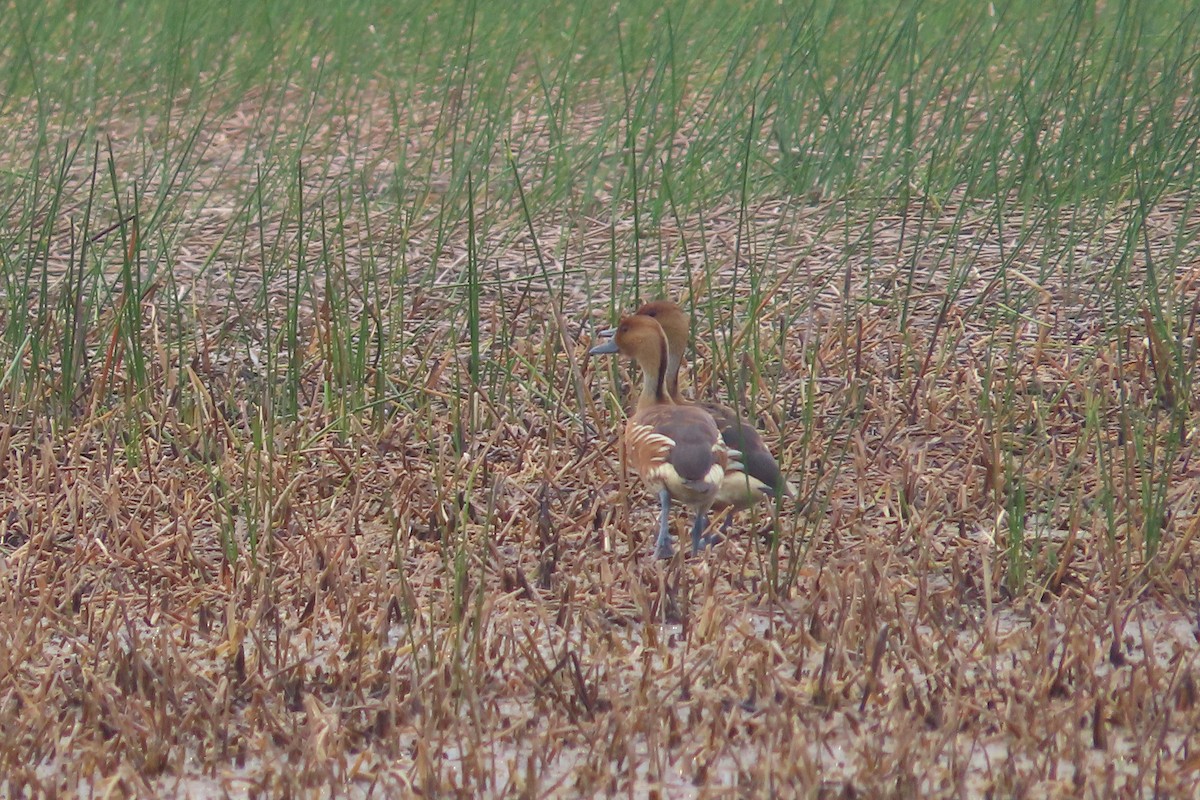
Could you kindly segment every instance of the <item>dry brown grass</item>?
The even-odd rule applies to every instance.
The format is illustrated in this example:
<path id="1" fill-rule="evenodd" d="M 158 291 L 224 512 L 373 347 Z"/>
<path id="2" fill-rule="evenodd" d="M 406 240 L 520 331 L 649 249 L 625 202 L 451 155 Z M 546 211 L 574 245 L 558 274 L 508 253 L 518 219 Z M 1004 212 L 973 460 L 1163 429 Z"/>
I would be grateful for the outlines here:
<path id="1" fill-rule="evenodd" d="M 889 797 L 1184 796 L 1200 770 L 1196 597 L 1197 470 L 1191 428 L 1178 457 L 1155 463 L 1134 452 L 1121 409 L 1166 403 L 1154 334 L 1134 323 L 1113 337 L 1098 303 L 1037 279 L 1033 249 L 1008 264 L 1004 280 L 1024 282 L 1037 312 L 1004 326 L 993 313 L 1002 265 L 1014 247 L 954 223 L 959 206 L 908 210 L 946 237 L 903 241 L 898 218 L 847 216 L 835 231 L 821 224 L 833 207 L 777 200 L 754 205 L 749 235 L 738 235 L 738 209 L 724 207 L 654 232 L 675 265 L 685 240 L 723 288 L 738 257 L 758 268 L 767 289 L 760 319 L 735 323 L 743 353 L 757 324 L 766 354 L 746 368 L 770 442 L 804 490 L 801 504 L 783 508 L 777 559 L 756 534 L 768 518 L 739 519 L 740 534 L 702 558 L 652 562 L 653 506 L 621 471 L 607 378 L 585 360 L 591 322 L 606 321 L 587 298 L 608 267 L 610 227 L 601 220 L 566 228 L 550 215 L 535 222 L 545 252 L 572 252 L 554 299 L 537 286 L 482 298 L 484 342 L 515 330 L 510 401 L 466 395 L 477 432 L 460 446 L 452 365 L 464 359 L 461 339 L 449 333 L 447 296 L 427 289 L 379 301 L 402 304 L 405 355 L 390 378 L 400 398 L 379 425 L 364 416 L 340 434 L 319 390 L 326 371 L 319 308 L 303 321 L 306 356 L 298 421 L 273 421 L 254 402 L 255 365 L 233 346 L 175 364 L 168 348 L 154 349 L 151 389 L 138 406 L 86 401 L 67 428 L 0 397 L 0 791 L 10 796 L 568 796 L 581 795 Z M 231 279 L 192 286 L 200 342 L 214 342 L 260 288 L 248 266 Z M 224 237 L 219 189 L 175 254 L 181 284 L 214 252 L 238 264 Z M 1169 516 L 1159 556 L 1145 560 L 1137 499 L 1142 470 L 1170 472 Z M 1004 465 L 1017 463 L 1030 497 L 1026 553 L 1008 553 Z M 380 245 L 421 269 L 433 259 L 419 220 L 405 233 L 371 225 Z M 487 244 L 498 276 L 529 274 L 532 242 L 499 234 Z M 1162 204 L 1150 221 L 1149 253 L 1169 250 L 1184 207 Z M 692 380 L 706 393 L 713 383 L 713 348 L 702 334 Z M 1100 263 L 1110 242 L 1104 229 L 1081 245 L 1080 264 Z M 939 264 L 970 260 L 964 286 L 950 292 Z M 442 265 L 460 263 L 467 249 L 461 231 L 440 253 Z M 1004 370 L 1016 394 L 1000 403 L 986 379 Z M 904 291 L 914 264 L 910 318 L 903 324 L 894 298 Z M 349 259 L 366 246 L 364 220 L 351 220 Z M 674 272 L 676 292 L 712 303 L 709 284 L 686 287 Z M 146 340 L 159 341 L 166 323 L 146 308 Z M 847 242 L 870 238 L 873 248 L 839 263 Z M 1102 494 L 1112 493 L 1119 529 L 1110 537 Z M 571 362 L 578 365 L 586 407 L 575 407 Z M 274 446 L 255 444 L 257 423 L 272 428 Z M 1196 273 L 1175 275 L 1181 291 L 1194 292 Z M 1087 428 L 1088 406 L 1101 409 L 1101 430 Z M 996 209 L 966 209 L 985 223 Z M 785 325 L 784 350 L 769 345 Z"/>

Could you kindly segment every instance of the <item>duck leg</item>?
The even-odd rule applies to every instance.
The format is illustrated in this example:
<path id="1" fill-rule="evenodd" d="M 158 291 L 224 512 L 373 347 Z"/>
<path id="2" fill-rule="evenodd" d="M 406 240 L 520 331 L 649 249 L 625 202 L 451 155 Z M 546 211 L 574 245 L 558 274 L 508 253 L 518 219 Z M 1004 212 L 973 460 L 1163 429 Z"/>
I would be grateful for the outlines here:
<path id="1" fill-rule="evenodd" d="M 716 544 L 718 540 L 716 536 L 704 536 L 703 534 L 707 527 L 707 512 L 703 511 L 698 513 L 692 528 L 692 542 L 693 546 L 692 553 L 694 555 L 698 554 L 701 549 Z"/>
<path id="2" fill-rule="evenodd" d="M 659 559 L 670 559 L 673 555 L 673 548 L 670 530 L 670 492 L 664 488 L 659 493 L 661 508 L 660 522 L 658 535 L 655 548 L 655 556 Z"/>

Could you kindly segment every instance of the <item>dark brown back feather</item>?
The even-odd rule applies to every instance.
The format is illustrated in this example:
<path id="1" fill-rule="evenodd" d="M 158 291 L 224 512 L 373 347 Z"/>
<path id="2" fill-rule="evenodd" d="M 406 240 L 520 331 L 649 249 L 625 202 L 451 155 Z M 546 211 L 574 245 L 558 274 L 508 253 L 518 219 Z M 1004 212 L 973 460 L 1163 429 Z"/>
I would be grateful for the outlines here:
<path id="1" fill-rule="evenodd" d="M 720 441 L 720 433 L 711 417 L 700 409 L 688 406 L 665 405 L 647 410 L 641 421 L 654 427 L 655 431 L 674 440 L 675 444 L 670 453 L 669 462 L 679 475 L 686 480 L 695 481 L 703 480 L 719 457 L 712 447 Z"/>
<path id="2" fill-rule="evenodd" d="M 766 446 L 757 430 L 750 423 L 739 419 L 732 409 L 716 403 L 703 403 L 698 404 L 711 414 L 720 430 L 722 438 L 727 446 L 742 453 L 742 462 L 746 473 L 780 493 L 785 492 L 786 483 L 776 461 Z"/>

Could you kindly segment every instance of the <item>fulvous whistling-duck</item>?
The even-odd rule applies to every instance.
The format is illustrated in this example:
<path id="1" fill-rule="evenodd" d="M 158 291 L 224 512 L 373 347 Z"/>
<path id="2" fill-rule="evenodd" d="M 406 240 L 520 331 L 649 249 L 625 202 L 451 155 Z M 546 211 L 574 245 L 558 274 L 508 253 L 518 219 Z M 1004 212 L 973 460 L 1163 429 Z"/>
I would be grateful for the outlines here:
<path id="1" fill-rule="evenodd" d="M 645 485 L 659 495 L 661 511 L 655 554 L 658 558 L 670 558 L 673 553 L 669 524 L 670 502 L 672 496 L 693 510 L 696 518 L 691 530 L 693 553 L 712 542 L 711 538 L 704 536 L 708 511 L 717 498 L 728 468 L 737 469 L 737 455 L 726 446 L 712 417 L 702 409 L 689 405 L 677 405 L 671 398 L 666 385 L 669 351 L 666 337 L 658 322 L 646 316 L 630 316 L 622 319 L 616 328 L 600 334 L 613 337 L 591 348 L 591 354 L 619 353 L 636 359 L 643 372 L 643 388 L 634 414 L 627 421 L 624 438 L 630 462 Z"/>
<path id="2" fill-rule="evenodd" d="M 734 511 L 747 508 L 762 499 L 780 494 L 793 496 L 796 490 L 785 479 L 777 463 L 756 429 L 729 407 L 713 402 L 694 403 L 713 417 L 727 447 L 740 452 L 743 469 L 727 473 L 713 506 L 714 511 L 730 508 Z M 644 304 L 636 313 L 657 320 L 668 342 L 667 391 L 678 405 L 692 405 L 680 395 L 678 376 L 690 335 L 690 318 L 678 304 L 665 299 Z M 724 525 L 729 526 L 731 516 L 727 516 Z"/>

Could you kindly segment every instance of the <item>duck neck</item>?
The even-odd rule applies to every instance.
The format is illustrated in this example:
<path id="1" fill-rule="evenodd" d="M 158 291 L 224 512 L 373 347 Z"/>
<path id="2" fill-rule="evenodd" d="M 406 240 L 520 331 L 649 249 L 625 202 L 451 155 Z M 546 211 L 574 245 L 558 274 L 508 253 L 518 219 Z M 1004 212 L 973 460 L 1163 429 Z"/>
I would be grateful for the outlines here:
<path id="1" fill-rule="evenodd" d="M 669 353 L 665 338 L 661 338 L 659 342 L 659 350 L 655 358 L 648 358 L 641 362 L 643 373 L 643 387 L 638 403 L 638 411 L 657 405 L 670 404 L 672 400 L 667 388 Z"/>
<path id="2" fill-rule="evenodd" d="M 668 356 L 666 366 L 666 376 L 665 389 L 672 399 L 677 402 L 680 400 L 679 379 L 679 373 L 681 368 L 683 348 L 679 347 L 668 346 Z"/>

